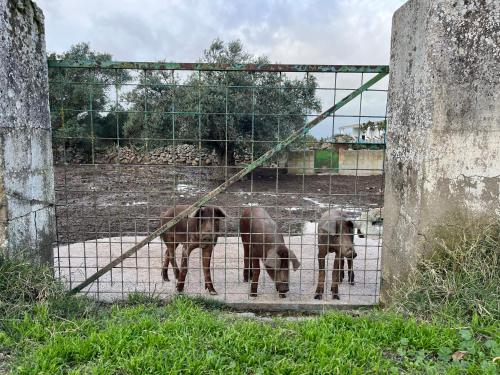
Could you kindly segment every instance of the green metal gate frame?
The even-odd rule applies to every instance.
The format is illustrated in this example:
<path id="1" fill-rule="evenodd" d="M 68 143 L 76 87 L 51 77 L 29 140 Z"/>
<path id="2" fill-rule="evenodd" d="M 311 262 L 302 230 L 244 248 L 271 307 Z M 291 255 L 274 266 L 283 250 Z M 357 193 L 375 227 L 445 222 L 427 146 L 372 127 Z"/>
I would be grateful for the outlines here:
<path id="1" fill-rule="evenodd" d="M 148 236 L 69 291 L 72 295 L 79 292 L 131 256 L 147 244 L 207 203 L 237 181 L 260 166 L 300 137 L 306 134 L 315 126 L 364 92 L 383 78 L 389 74 L 389 67 L 385 65 L 376 66 L 356 65 L 306 65 L 284 64 L 225 64 L 191 63 L 145 62 L 127 62 L 105 61 L 101 62 L 87 61 L 48 60 L 48 68 L 127 69 L 150 70 L 185 70 L 266 72 L 299 72 L 322 73 L 376 73 L 376 75 L 355 90 L 286 138 L 243 169 L 229 178 L 223 183 L 208 193 L 168 222 L 150 234 Z"/>

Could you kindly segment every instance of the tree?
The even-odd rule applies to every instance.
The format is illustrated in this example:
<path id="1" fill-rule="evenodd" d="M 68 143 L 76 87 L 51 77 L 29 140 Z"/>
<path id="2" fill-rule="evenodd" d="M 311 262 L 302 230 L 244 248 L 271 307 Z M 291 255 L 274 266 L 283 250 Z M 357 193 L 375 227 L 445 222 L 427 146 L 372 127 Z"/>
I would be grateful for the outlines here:
<path id="1" fill-rule="evenodd" d="M 49 100 L 51 107 L 51 122 L 55 137 L 54 145 L 65 144 L 80 147 L 89 153 L 92 142 L 96 142 L 99 137 L 116 138 L 116 125 L 117 119 L 115 111 L 122 108 L 109 101 L 109 92 L 129 79 L 129 74 L 124 71 L 98 69 L 58 68 L 49 70 Z M 54 53 L 49 54 L 48 59 L 82 60 L 100 62 L 111 60 L 111 54 L 92 51 L 87 43 L 79 43 L 71 47 L 68 51 L 58 55 Z M 109 126 L 114 123 L 113 129 Z"/>
<path id="2" fill-rule="evenodd" d="M 193 73 L 183 82 L 177 77 L 159 72 L 155 72 L 143 77 L 139 86 L 127 95 L 133 113 L 143 114 L 142 120 L 131 114 L 125 128 L 125 135 L 143 138 L 177 139 L 185 143 L 189 142 L 199 144 L 216 151 L 226 165 L 234 165 L 234 153 L 245 149 L 252 152 L 257 157 L 303 125 L 309 112 L 320 110 L 319 100 L 315 96 L 316 82 L 314 77 L 308 76 L 302 79 L 291 79 L 282 74 L 238 71 L 198 71 Z M 269 63 L 269 59 L 265 57 L 256 58 L 245 51 L 240 41 L 234 41 L 227 44 L 217 38 L 204 53 L 199 62 L 219 64 Z"/>
<path id="3" fill-rule="evenodd" d="M 139 80 L 139 85 L 130 92 L 125 95 L 125 99 L 130 104 L 129 115 L 124 126 L 124 133 L 125 137 L 129 138 L 133 144 L 141 146 L 152 147 L 162 146 L 169 143 L 175 136 L 174 130 L 176 117 L 173 113 L 183 108 L 175 108 L 176 96 L 183 94 L 177 85 L 179 84 L 178 79 L 169 72 L 163 71 L 146 71 L 141 73 Z"/>

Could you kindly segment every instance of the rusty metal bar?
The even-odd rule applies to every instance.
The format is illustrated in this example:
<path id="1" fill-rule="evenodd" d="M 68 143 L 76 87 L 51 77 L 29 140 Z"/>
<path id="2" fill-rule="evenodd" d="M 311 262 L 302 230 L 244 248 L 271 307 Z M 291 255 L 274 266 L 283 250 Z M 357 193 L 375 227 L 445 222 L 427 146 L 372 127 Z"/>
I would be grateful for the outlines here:
<path id="1" fill-rule="evenodd" d="M 231 185 L 258 167 L 285 148 L 298 138 L 308 133 L 309 130 L 331 115 L 386 76 L 389 72 L 381 72 L 362 85 L 357 89 L 311 121 L 307 123 L 301 128 L 294 132 L 284 140 L 240 171 L 232 176 L 222 184 L 204 196 L 188 208 L 177 215 L 167 223 L 162 226 L 153 232 L 137 244 L 129 249 L 107 265 L 99 270 L 77 286 L 70 290 L 70 293 L 77 293 L 86 287 L 113 268 L 138 251 L 138 250 L 194 212 L 199 208 L 207 203 L 213 198 L 218 195 Z"/>
<path id="2" fill-rule="evenodd" d="M 389 66 L 385 65 L 313 65 L 291 64 L 228 64 L 206 63 L 187 63 L 165 62 L 133 62 L 111 61 L 71 60 L 60 60 L 48 59 L 48 68 L 90 68 L 113 69 L 163 70 L 219 71 L 236 71 L 259 72 L 299 72 L 322 73 L 389 73 Z"/>

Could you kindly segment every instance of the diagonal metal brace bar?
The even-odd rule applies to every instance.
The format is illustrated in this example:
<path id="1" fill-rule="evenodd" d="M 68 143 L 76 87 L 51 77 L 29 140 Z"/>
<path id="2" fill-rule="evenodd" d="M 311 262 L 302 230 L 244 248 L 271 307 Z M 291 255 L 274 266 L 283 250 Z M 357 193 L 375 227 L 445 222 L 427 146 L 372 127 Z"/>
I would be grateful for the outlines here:
<path id="1" fill-rule="evenodd" d="M 186 209 L 173 218 L 168 222 L 150 234 L 141 241 L 135 245 L 72 289 L 69 291 L 72 294 L 79 292 L 126 259 L 134 254 L 141 248 L 153 240 L 207 203 L 213 198 L 225 190 L 231 185 L 258 167 L 285 148 L 298 138 L 308 133 L 309 130 L 355 98 L 386 76 L 389 72 L 381 72 L 362 85 L 340 101 L 293 133 L 280 143 L 234 175 Z"/>

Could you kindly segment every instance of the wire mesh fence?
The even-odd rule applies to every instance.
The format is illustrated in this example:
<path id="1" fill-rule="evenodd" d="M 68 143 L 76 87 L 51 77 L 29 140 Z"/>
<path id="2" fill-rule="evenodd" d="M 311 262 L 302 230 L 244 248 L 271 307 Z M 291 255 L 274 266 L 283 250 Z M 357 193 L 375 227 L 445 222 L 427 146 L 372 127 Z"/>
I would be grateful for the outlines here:
<path id="1" fill-rule="evenodd" d="M 194 203 L 269 150 L 279 148 L 287 137 L 379 74 L 388 74 L 385 66 L 249 65 L 92 62 L 49 60 L 50 99 L 56 179 L 57 242 L 54 248 L 54 270 L 71 289 L 132 247 L 186 207 Z M 97 279 L 82 292 L 103 300 L 123 299 L 135 291 L 167 297 L 180 293 L 207 296 L 230 303 L 297 305 L 320 304 L 368 305 L 378 302 L 380 278 L 380 258 L 383 211 L 383 165 L 385 145 L 385 114 L 387 83 L 385 77 L 358 95 L 249 174 L 231 185 L 203 207 Z M 324 294 L 317 282 L 323 268 L 326 272 Z M 325 226 L 324 213 L 331 210 L 334 218 Z M 321 246 L 327 247 L 324 267 L 321 262 Z M 258 268 L 263 268 L 257 280 L 252 280 Z M 288 262 L 296 256 L 298 264 Z"/>

